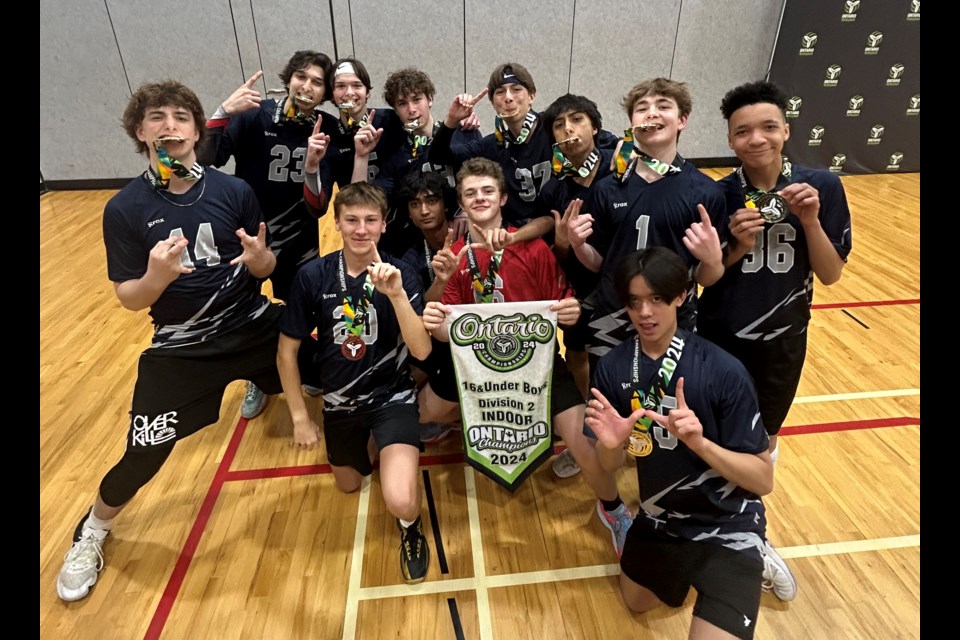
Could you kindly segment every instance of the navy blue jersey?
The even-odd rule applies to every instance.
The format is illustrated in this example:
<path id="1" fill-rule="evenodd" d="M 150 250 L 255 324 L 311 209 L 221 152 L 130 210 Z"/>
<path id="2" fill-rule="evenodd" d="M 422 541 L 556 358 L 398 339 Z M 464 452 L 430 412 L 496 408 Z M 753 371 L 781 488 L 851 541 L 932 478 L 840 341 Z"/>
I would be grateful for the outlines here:
<path id="1" fill-rule="evenodd" d="M 174 237 L 186 237 L 189 243 L 181 255 L 181 263 L 195 271 L 177 276 L 151 306 L 150 314 L 155 326 L 153 347 L 173 347 L 202 342 L 237 328 L 259 316 L 270 304 L 259 292 L 260 284 L 244 265 L 231 266 L 229 262 L 243 253 L 243 247 L 235 232 L 242 227 L 250 236 L 256 236 L 262 216 L 253 191 L 242 181 L 208 168 L 201 179 L 187 193 L 178 195 L 155 189 L 143 174 L 135 179 L 109 200 L 104 209 L 103 231 L 110 280 L 117 283 L 138 279 L 146 274 L 150 252 L 158 242 Z"/>
<path id="2" fill-rule="evenodd" d="M 324 411 L 348 412 L 416 402 L 416 388 L 410 376 L 408 364 L 409 357 L 392 304 L 386 296 L 375 290 L 362 337 L 367 347 L 365 354 L 359 361 L 346 360 L 340 349 L 348 334 L 343 316 L 341 288 L 338 271 L 341 252 L 338 251 L 316 259 L 303 266 L 295 278 L 286 310 L 280 321 L 280 329 L 286 336 L 303 341 L 300 349 L 306 348 L 313 354 L 312 371 L 319 379 L 324 392 Z M 415 271 L 403 261 L 381 252 L 382 261 L 395 265 L 401 270 L 404 288 L 414 310 L 421 315 L 423 310 L 422 286 Z M 365 275 L 352 277 L 344 271 L 348 294 L 355 300 L 361 299 Z M 317 332 L 317 344 L 309 344 L 314 327 Z M 304 373 L 304 378 L 311 379 L 311 375 Z"/>
<path id="3" fill-rule="evenodd" d="M 581 212 L 594 215 L 593 234 L 587 239 L 603 257 L 599 285 L 587 301 L 590 317 L 591 336 L 588 351 L 599 356 L 634 333 L 614 288 L 614 273 L 622 257 L 640 249 L 659 246 L 671 249 L 682 257 L 691 271 L 691 287 L 684 305 L 679 311 L 679 325 L 686 330 L 693 330 L 696 322 L 696 285 L 692 277 L 698 261 L 687 249 L 682 240 L 690 225 L 701 220 L 696 206 L 702 203 L 714 220 L 726 209 L 723 194 L 718 184 L 703 174 L 690 163 L 683 160 L 680 173 L 668 174 L 650 184 L 634 172 L 629 173 L 626 182 L 620 182 L 612 174 L 596 185 Z"/>
<path id="4" fill-rule="evenodd" d="M 728 267 L 719 282 L 704 289 L 700 304 L 698 324 L 711 333 L 731 336 L 745 340 L 767 340 L 798 335 L 805 331 L 810 319 L 810 308 L 813 298 L 813 274 L 804 230 L 796 215 L 790 214 L 783 222 L 765 224 L 753 250 L 739 262 Z M 841 257 L 846 260 L 852 246 L 851 217 L 842 183 L 837 176 L 827 171 L 806 168 L 793 165 L 789 182 L 809 184 L 819 192 L 821 226 Z M 745 196 L 735 171 L 719 182 L 725 192 L 727 205 L 718 227 L 722 243 L 730 239 L 729 220 L 734 213 L 745 206 Z M 788 182 L 782 177 L 784 187 Z"/>
<path id="5" fill-rule="evenodd" d="M 502 210 L 503 222 L 519 227 L 524 225 L 532 218 L 542 215 L 550 215 L 549 211 L 538 210 L 536 204 L 537 196 L 552 177 L 551 165 L 554 140 L 551 132 L 546 130 L 539 122 L 524 143 L 503 145 L 499 143 L 495 134 L 488 135 L 477 141 L 472 141 L 458 148 L 452 146 L 452 131 L 445 126 L 440 127 L 434 139 L 433 152 L 434 161 L 446 164 L 459 164 L 472 157 L 484 157 L 500 164 L 505 176 L 509 198 Z M 601 148 L 612 148 L 616 146 L 618 138 L 610 132 L 601 131 L 599 138 Z"/>
<path id="6" fill-rule="evenodd" d="M 356 131 L 346 127 L 338 117 L 333 116 L 324 119 L 321 131 L 331 137 L 320 171 L 320 183 L 329 198 L 334 182 L 341 188 L 352 182 L 355 154 L 354 138 Z M 368 157 L 368 182 L 373 182 L 384 165 L 404 141 L 406 135 L 401 120 L 392 109 L 377 107 L 375 111 L 372 126 L 383 129 L 383 133 L 374 150 Z"/>
<path id="7" fill-rule="evenodd" d="M 230 118 L 228 126 L 212 126 L 207 128 L 207 138 L 200 153 L 201 162 L 209 162 L 217 167 L 224 166 L 232 155 L 236 161 L 235 175 L 248 183 L 253 188 L 271 233 L 271 248 L 277 256 L 278 270 L 271 279 L 276 280 L 279 274 L 285 274 L 280 289 L 285 291 L 295 272 L 295 267 L 318 255 L 318 235 L 316 219 L 308 211 L 303 199 L 304 166 L 307 139 L 312 133 L 313 125 L 296 121 L 284 121 L 281 115 L 278 119 L 278 102 L 272 99 L 262 100 L 259 108 L 248 110 Z M 326 122 L 336 118 L 317 109 L 316 114 Z"/>
<path id="8" fill-rule="evenodd" d="M 640 490 L 641 510 L 633 526 L 657 527 L 685 539 L 715 543 L 734 549 L 757 553 L 764 534 L 764 508 L 760 497 L 725 479 L 665 428 L 654 421 L 652 426 L 653 450 L 648 456 L 636 458 Z M 682 354 L 666 392 L 668 406 L 675 406 L 676 381 L 684 377 L 684 397 L 689 408 L 695 412 L 703 427 L 704 437 L 728 450 L 757 455 L 768 449 L 768 437 L 762 424 L 751 379 L 741 363 L 718 347 L 694 334 L 687 334 Z M 636 338 L 620 344 L 599 360 L 591 382 L 623 417 L 632 414 L 631 399 L 634 391 L 633 374 Z M 663 358 L 654 361 L 640 351 L 639 387 L 650 390 Z M 667 410 L 660 405 L 655 410 L 665 416 Z"/>

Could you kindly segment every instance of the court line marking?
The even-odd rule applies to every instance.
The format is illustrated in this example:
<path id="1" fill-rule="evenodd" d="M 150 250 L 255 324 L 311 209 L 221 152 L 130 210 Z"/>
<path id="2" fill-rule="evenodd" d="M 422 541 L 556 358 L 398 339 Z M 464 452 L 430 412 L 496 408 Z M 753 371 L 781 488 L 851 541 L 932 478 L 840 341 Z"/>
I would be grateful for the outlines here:
<path id="1" fill-rule="evenodd" d="M 811 309 L 820 310 L 865 307 L 908 305 L 920 304 L 920 298 L 915 299 L 884 300 L 872 301 L 865 301 L 825 303 L 811 305 Z"/>
<path id="2" fill-rule="evenodd" d="M 362 481 L 358 503 L 357 522 L 354 539 L 345 611 L 342 636 L 342 640 L 353 640 L 356 636 L 356 629 L 359 605 L 359 597 L 365 542 L 370 496 L 371 476 L 365 476 Z"/>
<path id="3" fill-rule="evenodd" d="M 478 578 L 467 578 L 426 582 L 412 588 L 406 585 L 394 585 L 361 589 L 357 596 L 362 600 L 370 600 L 436 594 L 475 589 L 485 594 L 487 589 L 522 586 L 533 584 L 608 577 L 617 575 L 621 572 L 618 564 L 607 564 L 542 571 L 514 573 Z M 920 547 L 920 534 L 893 537 L 847 541 L 788 547 L 777 547 L 778 553 L 784 558 L 802 558 L 916 547 Z"/>
<path id="4" fill-rule="evenodd" d="M 485 583 L 486 578 L 485 561 L 482 541 L 482 537 L 474 471 L 472 467 L 466 465 L 464 472 L 472 555 L 475 576 L 473 579 L 476 591 L 478 623 L 481 640 L 493 640 L 492 619 L 487 590 Z"/>
<path id="5" fill-rule="evenodd" d="M 920 389 L 910 388 L 904 389 L 896 389 L 820 395 L 802 396 L 794 398 L 793 404 L 807 404 L 821 402 L 828 402 L 895 397 L 920 396 Z"/>
<path id="6" fill-rule="evenodd" d="M 786 426 L 781 429 L 780 434 L 785 436 L 825 433 L 872 429 L 888 427 L 919 426 L 921 422 L 919 418 L 913 417 L 897 417 L 893 418 L 883 418 L 840 422 Z"/>

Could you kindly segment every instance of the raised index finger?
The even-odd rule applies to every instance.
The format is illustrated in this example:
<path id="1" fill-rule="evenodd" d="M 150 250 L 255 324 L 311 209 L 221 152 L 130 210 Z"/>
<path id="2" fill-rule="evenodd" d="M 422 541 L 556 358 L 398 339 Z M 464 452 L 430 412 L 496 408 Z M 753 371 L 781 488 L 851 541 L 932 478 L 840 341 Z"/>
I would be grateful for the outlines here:
<path id="1" fill-rule="evenodd" d="M 701 220 L 704 226 L 708 227 L 712 226 L 712 222 L 710 218 L 709 214 L 706 209 L 702 204 L 698 204 L 697 207 L 700 214 Z"/>
<path id="2" fill-rule="evenodd" d="M 683 390 L 684 386 L 684 378 L 680 377 L 677 383 L 676 390 L 676 398 L 678 406 L 677 409 L 688 409 L 685 398 Z"/>
<path id="3" fill-rule="evenodd" d="M 383 262 L 378 251 L 377 247 L 374 245 L 373 249 L 374 257 L 374 261 L 375 263 L 379 263 Z"/>
<path id="4" fill-rule="evenodd" d="M 591 391 L 595 397 L 601 404 L 602 409 L 610 408 L 611 404 L 600 391 L 596 388 L 591 388 Z"/>
<path id="5" fill-rule="evenodd" d="M 249 78 L 245 84 L 249 88 L 253 89 L 256 82 L 263 76 L 263 70 L 258 70 L 254 75 Z"/>
<path id="6" fill-rule="evenodd" d="M 485 96 L 489 93 L 489 89 L 485 87 L 481 92 L 474 96 L 474 98 L 470 101 L 468 106 L 474 106 L 478 102 Z"/>
<path id="7" fill-rule="evenodd" d="M 318 117 L 312 132 L 312 136 L 313 135 L 319 134 L 322 123 L 322 118 Z"/>
<path id="8" fill-rule="evenodd" d="M 444 243 L 443 249 L 448 249 L 452 246 L 455 234 L 454 230 L 451 226 L 448 230 Z"/>

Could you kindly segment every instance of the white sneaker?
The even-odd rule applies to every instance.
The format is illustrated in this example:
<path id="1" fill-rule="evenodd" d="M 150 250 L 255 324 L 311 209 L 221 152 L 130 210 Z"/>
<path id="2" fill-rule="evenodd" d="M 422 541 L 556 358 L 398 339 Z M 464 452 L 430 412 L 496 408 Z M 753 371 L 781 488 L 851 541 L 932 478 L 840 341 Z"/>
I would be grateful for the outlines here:
<path id="1" fill-rule="evenodd" d="M 762 587 L 763 591 L 772 592 L 782 601 L 792 601 L 796 596 L 798 588 L 796 580 L 785 561 L 781 558 L 769 541 L 764 541 L 762 552 L 764 565 Z"/>
<path id="2" fill-rule="evenodd" d="M 551 467 L 555 475 L 560 478 L 569 478 L 579 473 L 581 469 L 569 449 L 566 449 L 553 460 Z"/>
<path id="3" fill-rule="evenodd" d="M 104 559 L 102 549 L 103 543 L 110 531 L 87 528 L 80 533 L 80 539 L 76 541 L 66 555 L 57 582 L 57 590 L 60 598 L 65 601 L 74 601 L 84 598 L 97 580 L 98 574 L 104 567 Z"/>

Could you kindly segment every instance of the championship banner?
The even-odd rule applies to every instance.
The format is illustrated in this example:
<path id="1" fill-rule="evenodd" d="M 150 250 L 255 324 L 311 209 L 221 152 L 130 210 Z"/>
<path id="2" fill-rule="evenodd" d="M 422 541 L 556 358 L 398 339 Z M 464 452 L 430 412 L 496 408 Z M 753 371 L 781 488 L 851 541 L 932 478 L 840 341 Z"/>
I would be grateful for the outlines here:
<path id="1" fill-rule="evenodd" d="M 463 423 L 464 448 L 468 462 L 482 473 L 512 492 L 552 454 L 552 437 L 550 397 L 556 333 L 556 313 L 549 309 L 555 301 L 454 305 L 449 320 L 449 333 Z"/>

